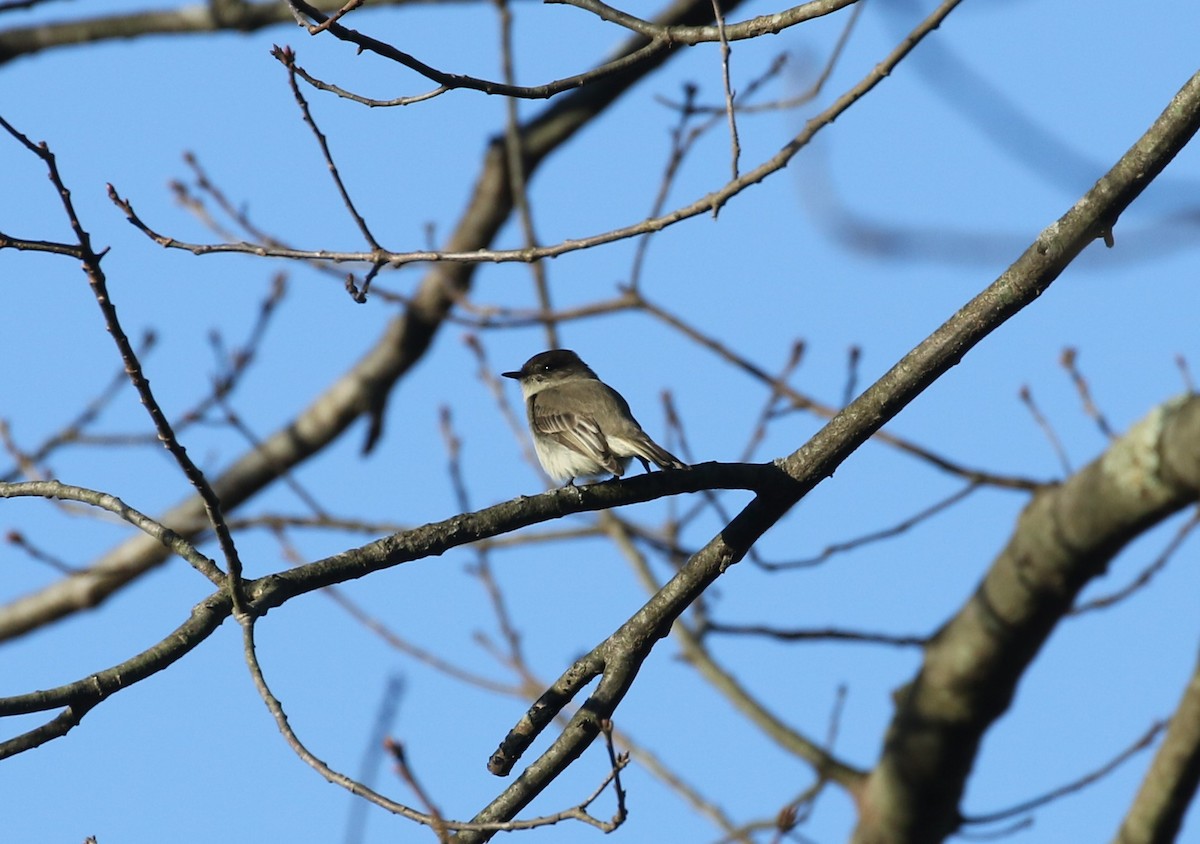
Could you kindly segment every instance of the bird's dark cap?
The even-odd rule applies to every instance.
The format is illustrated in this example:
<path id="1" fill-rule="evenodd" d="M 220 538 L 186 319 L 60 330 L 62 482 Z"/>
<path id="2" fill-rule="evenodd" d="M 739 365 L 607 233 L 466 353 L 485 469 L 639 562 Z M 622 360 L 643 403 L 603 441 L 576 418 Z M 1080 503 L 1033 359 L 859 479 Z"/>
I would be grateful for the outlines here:
<path id="1" fill-rule="evenodd" d="M 536 354 L 523 364 L 520 370 L 500 373 L 504 377 L 518 379 L 532 375 L 539 372 L 551 372 L 568 368 L 581 367 L 588 368 L 574 351 L 566 349 L 553 349 Z"/>

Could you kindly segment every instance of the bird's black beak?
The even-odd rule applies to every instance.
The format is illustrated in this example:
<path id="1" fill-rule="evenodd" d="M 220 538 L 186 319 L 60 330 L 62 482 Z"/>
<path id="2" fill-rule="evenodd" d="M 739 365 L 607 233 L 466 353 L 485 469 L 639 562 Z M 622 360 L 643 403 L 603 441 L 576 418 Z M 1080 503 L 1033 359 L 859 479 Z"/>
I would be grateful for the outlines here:
<path id="1" fill-rule="evenodd" d="M 517 379 L 519 380 L 521 376 L 521 372 L 518 371 L 502 372 L 501 375 L 507 378 Z"/>

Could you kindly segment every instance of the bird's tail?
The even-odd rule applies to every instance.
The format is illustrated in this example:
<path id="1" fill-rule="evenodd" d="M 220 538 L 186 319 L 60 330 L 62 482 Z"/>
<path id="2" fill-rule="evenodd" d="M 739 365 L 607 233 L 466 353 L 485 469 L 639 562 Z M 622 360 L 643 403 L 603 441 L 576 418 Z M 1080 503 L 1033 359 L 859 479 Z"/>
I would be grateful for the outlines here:
<path id="1" fill-rule="evenodd" d="M 654 463 L 661 469 L 691 469 L 689 465 L 680 460 L 653 441 L 642 431 L 640 436 L 627 440 L 633 455 L 645 464 L 648 460 Z"/>

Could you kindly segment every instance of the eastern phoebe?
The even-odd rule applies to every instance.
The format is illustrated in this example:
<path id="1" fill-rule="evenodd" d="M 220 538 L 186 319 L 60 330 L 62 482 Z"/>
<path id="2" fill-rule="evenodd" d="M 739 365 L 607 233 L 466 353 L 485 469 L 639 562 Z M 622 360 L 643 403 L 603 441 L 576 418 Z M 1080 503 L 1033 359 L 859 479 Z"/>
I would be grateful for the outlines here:
<path id="1" fill-rule="evenodd" d="M 690 468 L 650 439 L 634 418 L 626 401 L 618 392 L 600 380 L 574 351 L 555 349 L 534 355 L 518 370 L 501 374 L 519 382 L 524 399 L 536 454 L 545 472 L 560 483 L 574 484 L 575 478 L 610 474 L 619 478 L 635 456 L 649 473 L 649 460 L 663 469 L 686 469 Z"/>

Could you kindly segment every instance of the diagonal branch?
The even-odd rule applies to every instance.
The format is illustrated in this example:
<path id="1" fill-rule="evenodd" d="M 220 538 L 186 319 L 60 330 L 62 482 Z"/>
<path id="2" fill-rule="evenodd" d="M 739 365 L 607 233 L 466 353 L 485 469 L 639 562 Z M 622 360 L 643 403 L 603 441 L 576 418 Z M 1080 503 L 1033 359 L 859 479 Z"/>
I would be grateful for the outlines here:
<path id="1" fill-rule="evenodd" d="M 588 748 L 624 696 L 649 653 L 691 603 L 750 550 L 757 539 L 879 429 L 993 331 L 1036 299 L 1097 236 L 1110 233 L 1116 219 L 1200 128 L 1200 73 L 1188 82 L 1146 134 L 1067 213 L 1044 230 L 1031 246 L 996 280 L 910 352 L 796 452 L 772 464 L 780 469 L 776 484 L 760 493 L 627 622 L 573 665 L 532 706 L 501 743 L 488 765 L 494 773 L 505 773 L 577 692 L 598 675 L 601 681 L 549 748 L 475 818 L 484 823 L 513 817 Z M 937 722 L 939 697 L 951 693 L 941 675 L 975 667 L 974 654 L 952 648 L 955 638 L 944 631 L 927 651 L 927 670 L 905 697 L 881 762 L 858 793 L 865 806 L 856 842 L 939 840 L 958 826 L 957 800 L 983 730 L 1006 707 L 1006 696 L 997 705 L 991 686 L 984 700 L 963 701 L 983 708 L 983 714 L 964 735 L 960 724 Z M 1044 493 L 1033 500 L 1043 518 L 1054 518 L 1053 504 L 1064 502 L 1087 523 L 1070 545 L 1082 549 L 1096 542 L 1087 564 L 1096 564 L 1096 552 L 1105 552 L 1104 561 L 1129 538 L 1194 499 L 1200 489 L 1200 397 L 1159 411 L 1129 440 L 1142 449 L 1120 455 L 1135 461 L 1125 468 L 1149 465 L 1162 471 L 1143 479 L 1107 476 L 1122 464 L 1101 461 L 1082 484 L 1107 481 L 1106 491 L 1122 499 L 1111 508 L 1086 509 L 1100 502 Z M 1048 631 L 1044 611 L 1031 613 L 1029 640 L 1014 653 L 995 647 L 997 685 L 1008 692 Z M 966 625 L 983 626 L 976 635 L 990 638 L 983 596 L 991 597 L 986 584 L 966 612 Z M 1007 588 L 1021 588 L 1029 550 L 1006 561 Z M 1062 614 L 1070 607 L 1074 589 L 1053 598 Z M 891 838 L 895 829 L 911 830 L 911 838 Z"/>
<path id="2" fill-rule="evenodd" d="M 3 129 L 44 162 L 50 180 L 59 195 L 60 203 L 77 243 L 77 254 L 103 318 L 106 329 L 116 345 L 128 377 L 152 421 L 158 438 L 195 490 L 203 508 L 206 520 L 213 530 L 227 564 L 228 587 L 231 591 L 235 605 L 240 605 L 241 562 L 231 534 L 224 519 L 219 499 L 204 474 L 190 457 L 180 442 L 152 390 L 134 346 L 123 329 L 107 285 L 107 277 L 100 264 L 108 249 L 98 252 L 93 249 L 90 235 L 79 219 L 71 194 L 62 179 L 55 156 L 45 142 L 36 144 L 0 118 Z"/>
<path id="3" fill-rule="evenodd" d="M 1184 816 L 1200 788 L 1200 662 L 1198 662 L 1170 721 L 1167 731 L 1136 796 L 1112 844 L 1157 844 L 1175 841 L 1182 826 Z"/>
<path id="4" fill-rule="evenodd" d="M 1103 456 L 1061 486 L 1040 491 L 1023 514 L 1012 539 L 967 605 L 944 627 L 927 649 L 921 672 L 901 694 L 881 759 L 868 781 L 854 843 L 939 841 L 959 827 L 958 802 L 984 733 L 1009 706 L 1018 680 L 1088 579 L 1102 572 L 1110 559 L 1129 540 L 1162 518 L 1194 501 L 1200 491 L 1200 451 L 1194 446 L 1200 433 L 1200 398 L 1193 396 L 1157 409 Z M 1029 295 L 1037 295 L 1093 238 L 1109 235 L 1117 218 L 1200 128 L 1200 72 L 1185 84 L 1150 128 L 1065 216 L 1045 230 L 1031 248 L 984 294 L 997 312 L 1012 311 Z"/>

